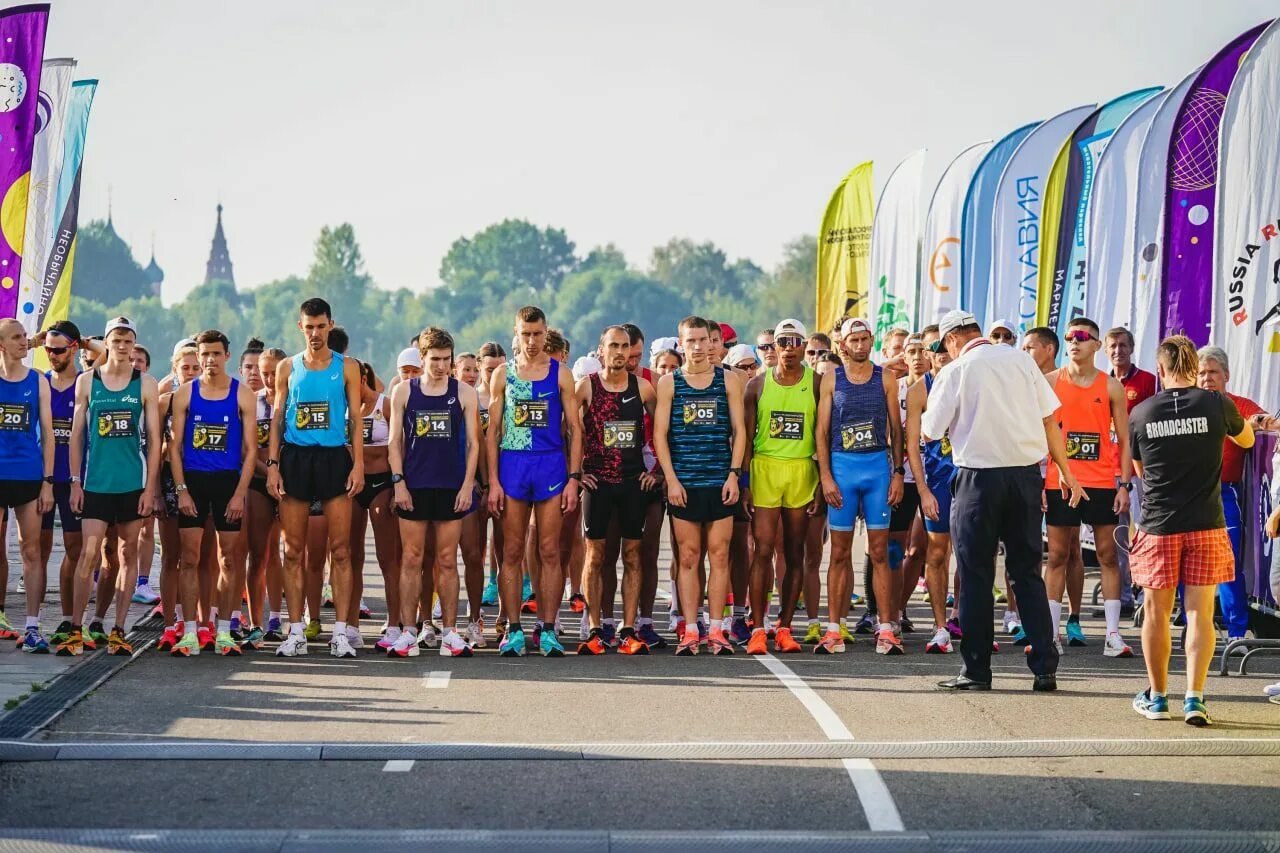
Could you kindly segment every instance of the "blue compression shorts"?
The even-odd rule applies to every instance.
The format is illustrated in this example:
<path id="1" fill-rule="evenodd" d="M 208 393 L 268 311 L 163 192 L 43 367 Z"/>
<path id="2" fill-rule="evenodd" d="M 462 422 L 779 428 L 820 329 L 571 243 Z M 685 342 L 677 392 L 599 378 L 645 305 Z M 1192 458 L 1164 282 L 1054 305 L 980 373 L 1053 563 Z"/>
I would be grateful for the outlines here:
<path id="1" fill-rule="evenodd" d="M 891 511 L 888 502 L 888 494 L 891 478 L 888 454 L 884 452 L 851 453 L 837 452 L 831 454 L 832 474 L 842 494 L 843 504 L 842 508 L 828 507 L 828 523 L 831 531 L 852 532 L 857 517 L 863 517 L 867 530 L 887 530 L 890 526 Z"/>

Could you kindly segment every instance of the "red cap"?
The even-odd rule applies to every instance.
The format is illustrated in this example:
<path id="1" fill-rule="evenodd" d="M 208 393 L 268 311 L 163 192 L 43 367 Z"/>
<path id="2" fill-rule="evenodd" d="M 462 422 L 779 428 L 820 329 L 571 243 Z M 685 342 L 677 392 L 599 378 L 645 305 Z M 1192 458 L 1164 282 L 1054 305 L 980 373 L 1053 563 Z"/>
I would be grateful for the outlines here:
<path id="1" fill-rule="evenodd" d="M 731 325 L 723 322 L 719 324 L 722 336 L 722 341 L 726 346 L 731 344 L 737 340 L 737 336 L 736 332 Z"/>

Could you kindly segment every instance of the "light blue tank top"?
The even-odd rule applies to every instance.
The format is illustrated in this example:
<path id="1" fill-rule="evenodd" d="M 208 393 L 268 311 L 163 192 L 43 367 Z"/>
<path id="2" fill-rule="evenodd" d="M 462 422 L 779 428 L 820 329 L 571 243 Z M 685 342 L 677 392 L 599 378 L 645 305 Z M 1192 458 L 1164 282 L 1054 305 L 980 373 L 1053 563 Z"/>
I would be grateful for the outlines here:
<path id="1" fill-rule="evenodd" d="M 292 357 L 284 419 L 284 442 L 298 446 L 327 447 L 342 447 L 346 444 L 347 402 L 343 376 L 345 357 L 333 352 L 329 367 L 316 371 L 309 370 L 305 367 L 302 353 Z"/>

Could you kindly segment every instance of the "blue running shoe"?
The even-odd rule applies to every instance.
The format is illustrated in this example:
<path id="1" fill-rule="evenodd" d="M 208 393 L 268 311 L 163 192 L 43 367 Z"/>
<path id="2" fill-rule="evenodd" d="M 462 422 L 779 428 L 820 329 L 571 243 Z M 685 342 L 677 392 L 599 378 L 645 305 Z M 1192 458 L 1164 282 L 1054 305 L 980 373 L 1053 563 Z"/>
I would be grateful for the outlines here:
<path id="1" fill-rule="evenodd" d="M 851 592 L 850 598 L 850 602 L 851 606 L 857 606 L 862 600 L 862 596 L 861 596 L 855 592 Z"/>
<path id="2" fill-rule="evenodd" d="M 229 621 L 229 632 L 234 634 L 241 631 L 241 621 L 239 617 L 233 616 Z"/>
<path id="3" fill-rule="evenodd" d="M 555 633 L 554 629 L 548 628 L 544 628 L 539 637 L 539 650 L 544 657 L 563 657 L 565 654 L 565 650 Z"/>
<path id="4" fill-rule="evenodd" d="M 617 638 L 617 627 L 615 623 L 609 622 L 603 622 L 601 629 L 601 638 L 603 643 L 610 648 L 616 648 L 619 642 Z"/>
<path id="5" fill-rule="evenodd" d="M 527 601 L 533 596 L 533 591 L 531 586 L 530 577 L 524 576 L 522 584 L 522 589 L 521 598 L 522 602 Z"/>
<path id="6" fill-rule="evenodd" d="M 275 642 L 281 642 L 284 638 L 282 634 L 282 625 L 280 617 L 270 617 L 267 630 L 264 636 L 264 640 Z"/>
<path id="7" fill-rule="evenodd" d="M 518 657 L 526 655 L 526 644 L 524 630 L 517 630 L 509 631 L 504 637 L 499 646 L 500 655 L 506 657 Z"/>
<path id="8" fill-rule="evenodd" d="M 1022 647 L 1026 647 L 1029 643 L 1025 630 L 1022 625 L 1018 625 L 1012 636 L 1011 642 L 1016 646 Z"/>
<path id="9" fill-rule="evenodd" d="M 667 641 L 658 634 L 651 623 L 647 623 L 638 628 L 636 632 L 638 638 L 652 649 L 663 648 L 667 646 Z"/>
<path id="10" fill-rule="evenodd" d="M 749 641 L 751 637 L 751 630 L 747 625 L 745 617 L 738 616 L 733 619 L 730 632 L 732 641 L 735 645 L 742 646 L 746 645 Z"/>
<path id="11" fill-rule="evenodd" d="M 1185 723 L 1197 727 L 1203 727 L 1211 725 L 1212 721 L 1207 712 L 1206 706 L 1202 699 L 1189 697 L 1184 700 L 1183 710 Z"/>
<path id="12" fill-rule="evenodd" d="M 492 607 L 498 605 L 499 594 L 496 579 L 491 578 L 485 585 L 482 592 L 481 605 Z"/>
<path id="13" fill-rule="evenodd" d="M 24 652 L 38 654 L 49 654 L 49 644 L 45 638 L 41 635 L 38 628 L 33 626 L 26 629 L 24 637 L 19 646 Z"/>
<path id="14" fill-rule="evenodd" d="M 1137 694 L 1133 701 L 1132 706 L 1135 711 L 1149 720 L 1165 720 L 1170 719 L 1167 697 L 1161 696 L 1152 699 L 1148 689 Z"/>
<path id="15" fill-rule="evenodd" d="M 1066 625 L 1066 634 L 1068 641 L 1068 645 L 1074 647 L 1082 647 L 1088 644 L 1078 621 L 1073 621 L 1069 620 Z"/>

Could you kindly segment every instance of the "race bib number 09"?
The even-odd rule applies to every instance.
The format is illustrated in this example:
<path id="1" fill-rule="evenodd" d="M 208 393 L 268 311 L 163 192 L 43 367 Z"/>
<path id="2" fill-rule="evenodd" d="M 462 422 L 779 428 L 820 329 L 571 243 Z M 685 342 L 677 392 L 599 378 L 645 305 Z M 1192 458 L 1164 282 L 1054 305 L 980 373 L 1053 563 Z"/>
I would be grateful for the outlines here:
<path id="1" fill-rule="evenodd" d="M 414 428 L 415 436 L 421 438 L 436 438 L 447 439 L 452 438 L 452 420 L 449 411 L 415 411 L 414 416 Z"/>
<path id="2" fill-rule="evenodd" d="M 683 405 L 683 420 L 686 425 L 697 426 L 712 426 L 716 424 L 718 409 L 718 398 L 687 401 Z"/>
<path id="3" fill-rule="evenodd" d="M 841 446 L 844 451 L 859 451 L 876 449 L 877 444 L 874 423 L 870 420 L 844 424 L 841 428 Z"/>
<path id="4" fill-rule="evenodd" d="M 547 401 L 521 400 L 514 403 L 513 419 L 515 426 L 531 428 L 547 428 L 549 424 L 549 407 Z"/>
<path id="5" fill-rule="evenodd" d="M 603 427 L 603 444 L 606 449 L 628 450 L 637 447 L 637 422 L 632 420 L 624 421 L 607 421 Z"/>
<path id="6" fill-rule="evenodd" d="M 192 447 L 196 450 L 215 452 L 226 452 L 227 448 L 226 444 L 228 432 L 227 426 L 223 424 L 211 424 L 199 423 L 194 425 L 192 432 Z"/>
<path id="7" fill-rule="evenodd" d="M 0 404 L 0 429 L 7 431 L 26 431 L 30 425 L 30 408 L 28 404 Z"/>
<path id="8" fill-rule="evenodd" d="M 319 430 L 328 429 L 330 422 L 330 414 L 328 401 L 320 402 L 297 402 L 295 413 L 295 427 L 300 430 Z"/>
<path id="9" fill-rule="evenodd" d="M 134 419 L 132 410 L 113 410 L 100 413 L 97 420 L 97 431 L 99 436 L 105 438 L 118 438 L 131 437 L 135 435 Z"/>
<path id="10" fill-rule="evenodd" d="M 1100 433 L 1068 432 L 1066 439 L 1066 451 L 1068 458 L 1083 461 L 1098 461 L 1100 457 Z"/>
<path id="11" fill-rule="evenodd" d="M 801 440 L 804 436 L 805 414 L 800 412 L 773 411 L 770 416 L 769 431 L 769 437 L 787 440 Z"/>

